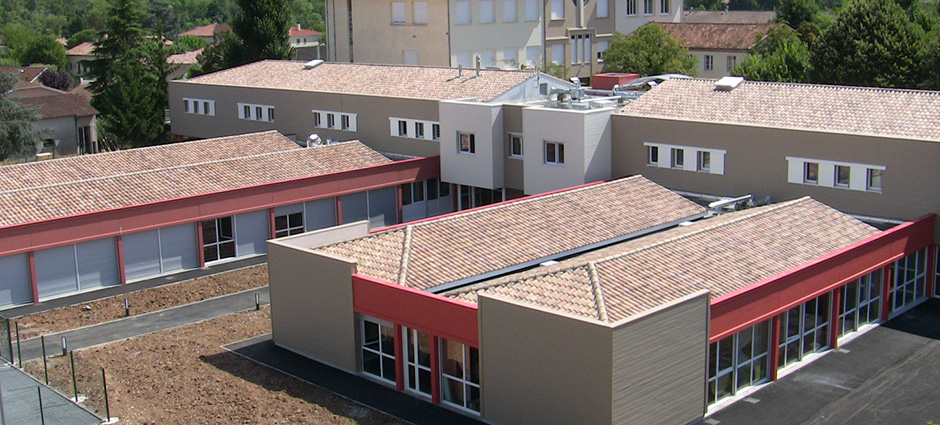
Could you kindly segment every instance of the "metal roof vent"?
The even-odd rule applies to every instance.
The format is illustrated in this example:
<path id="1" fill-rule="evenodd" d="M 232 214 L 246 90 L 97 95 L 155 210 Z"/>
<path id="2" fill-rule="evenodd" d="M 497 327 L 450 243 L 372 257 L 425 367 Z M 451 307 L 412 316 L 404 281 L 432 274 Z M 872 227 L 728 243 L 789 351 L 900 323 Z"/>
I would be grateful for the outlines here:
<path id="1" fill-rule="evenodd" d="M 546 261 L 539 264 L 540 267 L 545 267 L 554 265 L 559 263 L 558 261 L 554 260 L 548 260 L 550 261 Z"/>
<path id="2" fill-rule="evenodd" d="M 717 90 L 722 91 L 731 91 L 739 86 L 745 80 L 743 77 L 725 76 L 718 80 L 715 85 Z"/>
<path id="3" fill-rule="evenodd" d="M 324 62 L 324 61 L 319 59 L 315 59 L 305 63 L 304 65 L 304 69 L 311 69 L 316 67 Z"/>

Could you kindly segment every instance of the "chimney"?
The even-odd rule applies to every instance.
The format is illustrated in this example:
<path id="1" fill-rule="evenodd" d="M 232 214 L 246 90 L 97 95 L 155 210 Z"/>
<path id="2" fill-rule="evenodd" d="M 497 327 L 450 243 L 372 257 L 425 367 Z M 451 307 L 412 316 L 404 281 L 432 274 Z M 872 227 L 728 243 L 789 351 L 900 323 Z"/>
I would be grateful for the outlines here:
<path id="1" fill-rule="evenodd" d="M 458 64 L 458 78 L 462 77 L 462 65 L 460 64 Z"/>
<path id="2" fill-rule="evenodd" d="M 481 58 L 478 54 L 476 57 L 476 75 L 477 77 L 481 76 Z"/>

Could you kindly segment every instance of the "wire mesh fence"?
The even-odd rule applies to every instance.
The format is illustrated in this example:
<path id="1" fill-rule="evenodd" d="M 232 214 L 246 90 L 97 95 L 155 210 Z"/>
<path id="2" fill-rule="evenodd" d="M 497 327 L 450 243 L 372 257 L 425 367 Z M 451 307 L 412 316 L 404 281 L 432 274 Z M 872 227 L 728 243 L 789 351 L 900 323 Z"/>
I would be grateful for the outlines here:
<path id="1" fill-rule="evenodd" d="M 70 351 L 64 355 L 60 352 L 44 357 L 23 362 L 22 369 L 38 380 L 104 420 L 110 417 L 110 407 L 107 400 L 106 374 L 104 369 L 89 361 L 75 352 Z"/>

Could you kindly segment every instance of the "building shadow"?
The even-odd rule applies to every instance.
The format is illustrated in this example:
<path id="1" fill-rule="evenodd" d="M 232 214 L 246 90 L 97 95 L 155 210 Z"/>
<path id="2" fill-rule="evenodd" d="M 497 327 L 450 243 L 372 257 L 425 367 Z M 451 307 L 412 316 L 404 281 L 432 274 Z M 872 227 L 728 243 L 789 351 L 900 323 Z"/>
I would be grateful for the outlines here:
<path id="1" fill-rule="evenodd" d="M 932 339 L 940 339 L 940 299 L 930 299 L 925 302 L 882 325 L 884 327 Z"/>

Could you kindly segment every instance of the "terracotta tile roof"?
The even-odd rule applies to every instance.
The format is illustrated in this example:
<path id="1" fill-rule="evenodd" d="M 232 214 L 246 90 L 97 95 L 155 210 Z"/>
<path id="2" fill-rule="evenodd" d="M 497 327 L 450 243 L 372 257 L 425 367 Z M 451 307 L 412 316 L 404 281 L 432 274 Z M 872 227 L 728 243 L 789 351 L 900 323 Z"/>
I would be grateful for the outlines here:
<path id="1" fill-rule="evenodd" d="M 95 47 L 93 42 L 83 42 L 68 50 L 66 55 L 73 56 L 93 56 Z"/>
<path id="2" fill-rule="evenodd" d="M 214 23 L 208 25 L 200 26 L 179 34 L 179 36 L 186 35 L 190 35 L 200 37 L 211 37 L 217 34 L 225 32 L 232 32 L 231 27 L 225 24 Z"/>
<path id="3" fill-rule="evenodd" d="M 686 13 L 681 20 L 685 23 L 713 23 L 736 24 L 765 24 L 774 22 L 778 14 L 774 11 L 710 11 L 694 10 Z"/>
<path id="4" fill-rule="evenodd" d="M 86 116 L 97 115 L 99 112 L 80 96 L 68 93 L 37 97 L 31 97 L 18 99 L 19 103 L 25 106 L 33 108 L 38 108 L 38 112 L 43 119 L 76 116 Z"/>
<path id="5" fill-rule="evenodd" d="M 510 269 L 602 242 L 613 242 L 617 239 L 659 226 L 681 221 L 704 214 L 703 208 L 640 176 L 519 200 L 394 229 L 317 249 L 321 251 L 358 261 L 358 273 L 421 290 L 426 290 L 467 279 L 479 278 L 488 273 L 505 273 Z"/>
<path id="6" fill-rule="evenodd" d="M 661 25 L 667 34 L 683 42 L 686 48 L 693 50 L 749 50 L 757 41 L 761 37 L 771 29 L 782 24 L 727 24 L 705 23 L 654 23 L 650 25 Z"/>
<path id="7" fill-rule="evenodd" d="M 37 78 L 48 68 L 42 67 L 12 67 L 0 66 L 0 71 L 16 74 L 18 81 L 15 88 L 18 88 L 41 85 Z"/>
<path id="8" fill-rule="evenodd" d="M 463 76 L 458 78 L 458 70 L 453 68 L 343 63 L 323 63 L 311 69 L 304 69 L 304 62 L 265 60 L 189 79 L 181 84 L 209 84 L 291 90 L 324 92 L 438 100 L 465 98 L 475 98 L 481 101 L 488 101 L 534 76 L 534 72 L 483 69 L 480 77 L 476 77 L 475 70 L 463 70 Z"/>
<path id="9" fill-rule="evenodd" d="M 159 146 L 0 167 L 0 205 L 5 205 L 0 220 L 0 227 L 20 224 L 173 199 L 389 163 L 388 159 L 357 141 L 339 143 L 320 147 L 302 148 L 276 132 L 265 132 Z"/>
<path id="10" fill-rule="evenodd" d="M 730 92 L 715 90 L 715 81 L 700 79 L 671 79 L 657 86 L 623 108 L 622 114 L 699 121 L 870 135 L 940 141 L 940 92 L 894 89 L 763 82 L 745 82 Z"/>
<path id="11" fill-rule="evenodd" d="M 289 27 L 289 36 L 310 36 L 314 35 L 318 36 L 322 34 L 321 32 L 301 28 L 297 27 Z"/>
<path id="12" fill-rule="evenodd" d="M 804 264 L 876 234 L 878 230 L 807 197 L 787 202 L 724 215 L 696 222 L 691 226 L 675 228 L 572 258 L 552 266 L 542 267 L 450 292 L 444 295 L 475 303 L 479 293 L 491 294 L 608 323 L 621 320 L 702 290 L 709 290 L 712 297 L 721 296 Z"/>
<path id="13" fill-rule="evenodd" d="M 204 49 L 201 48 L 196 50 L 179 54 L 171 55 L 167 58 L 167 62 L 171 64 L 193 64 L 197 63 L 197 56 L 202 53 Z"/>

